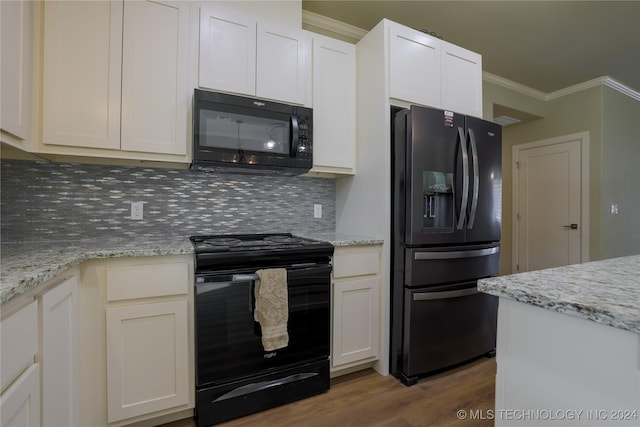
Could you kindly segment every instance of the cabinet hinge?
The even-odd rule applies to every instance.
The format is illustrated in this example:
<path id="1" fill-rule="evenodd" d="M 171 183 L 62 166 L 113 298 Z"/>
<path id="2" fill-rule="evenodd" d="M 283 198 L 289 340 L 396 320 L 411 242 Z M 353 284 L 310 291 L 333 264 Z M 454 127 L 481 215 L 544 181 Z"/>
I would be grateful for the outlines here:
<path id="1" fill-rule="evenodd" d="M 519 171 L 520 167 L 520 162 L 518 161 L 516 161 L 516 167 Z"/>
<path id="2" fill-rule="evenodd" d="M 516 264 L 516 272 L 519 272 L 519 264 Z"/>
<path id="3" fill-rule="evenodd" d="M 516 213 L 516 220 L 519 221 L 520 221 L 520 214 L 518 213 Z"/>

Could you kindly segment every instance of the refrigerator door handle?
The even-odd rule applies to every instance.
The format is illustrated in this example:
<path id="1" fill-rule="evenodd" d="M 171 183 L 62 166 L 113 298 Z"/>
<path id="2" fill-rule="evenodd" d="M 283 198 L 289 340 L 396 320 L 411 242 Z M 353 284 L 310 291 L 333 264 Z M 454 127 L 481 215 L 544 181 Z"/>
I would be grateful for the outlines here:
<path id="1" fill-rule="evenodd" d="M 490 248 L 472 250 L 437 252 L 431 252 L 427 251 L 423 252 L 414 252 L 414 260 L 426 260 L 449 259 L 469 258 L 492 255 L 500 252 L 500 247 L 492 247 Z"/>
<path id="2" fill-rule="evenodd" d="M 457 225 L 457 229 L 462 230 L 465 220 L 468 201 L 469 183 L 469 163 L 466 140 L 465 136 L 464 131 L 461 127 L 458 127 L 458 137 L 460 141 L 461 147 L 462 158 L 463 166 L 463 178 L 462 199 L 460 208 L 460 212 Z"/>
<path id="3" fill-rule="evenodd" d="M 418 301 L 439 300 L 467 296 L 477 294 L 480 292 L 476 287 L 453 291 L 433 292 L 422 292 L 413 294 L 413 300 Z"/>
<path id="4" fill-rule="evenodd" d="M 469 129 L 469 136 L 472 155 L 473 173 L 473 191 L 471 208 L 469 216 L 467 228 L 472 230 L 474 222 L 477 209 L 478 202 L 479 184 L 479 166 L 476 141 L 474 133 L 472 129 Z"/>

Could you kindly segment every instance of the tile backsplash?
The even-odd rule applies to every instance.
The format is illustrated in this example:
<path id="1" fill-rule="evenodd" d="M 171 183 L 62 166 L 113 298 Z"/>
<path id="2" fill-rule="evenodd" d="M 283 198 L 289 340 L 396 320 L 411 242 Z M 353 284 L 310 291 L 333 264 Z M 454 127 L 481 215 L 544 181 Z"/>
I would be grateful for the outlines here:
<path id="1" fill-rule="evenodd" d="M 335 231 L 335 179 L 278 176 L 272 175 L 218 174 L 170 169 L 44 162 L 16 160 L 1 160 L 1 238 L 3 242 L 72 240 L 89 238 L 158 237 L 169 234 L 176 235 L 271 232 L 324 233 Z M 131 202 L 143 202 L 143 220 L 131 220 Z M 322 218 L 314 218 L 314 204 L 322 204 Z"/>

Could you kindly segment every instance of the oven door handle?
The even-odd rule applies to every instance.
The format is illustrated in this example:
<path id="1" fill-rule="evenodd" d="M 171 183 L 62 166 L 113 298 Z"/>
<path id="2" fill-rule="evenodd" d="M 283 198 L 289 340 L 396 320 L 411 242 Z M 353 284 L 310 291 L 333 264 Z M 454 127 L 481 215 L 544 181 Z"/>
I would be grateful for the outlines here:
<path id="1" fill-rule="evenodd" d="M 235 274 L 233 275 L 232 276 L 232 281 L 252 281 L 259 280 L 259 276 L 256 274 Z"/>

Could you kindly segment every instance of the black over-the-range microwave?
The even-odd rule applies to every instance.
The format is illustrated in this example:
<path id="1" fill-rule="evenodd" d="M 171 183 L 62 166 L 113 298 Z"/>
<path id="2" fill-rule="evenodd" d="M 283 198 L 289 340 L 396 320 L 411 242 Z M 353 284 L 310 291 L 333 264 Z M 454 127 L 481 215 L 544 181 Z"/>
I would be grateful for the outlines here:
<path id="1" fill-rule="evenodd" d="M 253 98 L 195 89 L 194 96 L 193 125 L 193 158 L 191 169 L 226 172 L 240 172 L 277 173 L 291 175 L 307 173 L 312 166 L 312 156 L 313 110 L 308 108 Z"/>

